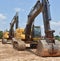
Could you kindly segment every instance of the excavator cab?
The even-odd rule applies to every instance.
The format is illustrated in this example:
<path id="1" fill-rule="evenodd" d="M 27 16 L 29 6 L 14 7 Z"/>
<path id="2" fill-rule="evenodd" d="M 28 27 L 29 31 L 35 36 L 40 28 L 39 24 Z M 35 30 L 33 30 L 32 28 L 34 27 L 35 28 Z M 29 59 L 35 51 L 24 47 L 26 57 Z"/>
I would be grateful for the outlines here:
<path id="1" fill-rule="evenodd" d="M 2 42 L 4 45 L 7 41 L 8 38 L 9 40 L 9 33 L 10 32 L 6 31 L 4 32 L 3 33 Z"/>
<path id="2" fill-rule="evenodd" d="M 40 26 L 34 26 L 33 24 L 32 30 L 31 34 L 32 33 L 31 37 L 33 38 L 33 41 L 36 41 L 41 39 L 41 30 Z"/>
<path id="3" fill-rule="evenodd" d="M 37 26 L 33 25 L 32 27 L 31 34 L 31 38 L 30 38 L 32 42 L 30 43 L 30 47 L 33 48 L 37 48 L 38 42 L 41 38 L 41 30 L 40 26 Z"/>
<path id="4" fill-rule="evenodd" d="M 3 33 L 3 38 L 4 38 L 8 39 L 9 37 L 9 32 L 7 31 Z"/>

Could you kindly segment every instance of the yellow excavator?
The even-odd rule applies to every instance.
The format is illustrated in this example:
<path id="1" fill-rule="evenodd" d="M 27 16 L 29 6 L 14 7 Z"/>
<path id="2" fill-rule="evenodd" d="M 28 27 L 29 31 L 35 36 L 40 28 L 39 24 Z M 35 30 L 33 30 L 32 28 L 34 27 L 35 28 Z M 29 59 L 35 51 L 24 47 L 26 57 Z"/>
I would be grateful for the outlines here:
<path id="1" fill-rule="evenodd" d="M 26 44 L 30 44 L 31 49 L 32 48 L 36 48 L 38 43 L 38 40 L 42 39 L 41 38 L 41 30 L 40 26 L 34 26 L 34 24 L 31 28 L 30 37 L 29 35 L 30 39 L 28 41 L 26 38 L 26 29 L 22 28 L 20 28 L 16 29 L 15 33 L 14 34 L 14 38 L 12 38 L 13 42 L 13 47 L 18 48 L 16 49 L 21 50 L 27 47 Z M 18 45 L 22 45 L 23 46 L 18 46 Z M 25 46 L 22 48 L 20 47 Z"/>
<path id="2" fill-rule="evenodd" d="M 31 29 L 31 25 L 36 17 L 41 13 L 42 13 L 43 17 L 44 28 L 45 34 L 45 39 L 43 40 L 38 41 L 37 52 L 36 50 L 37 55 L 44 56 L 60 56 L 60 42 L 57 40 L 55 40 L 53 32 L 54 33 L 56 31 L 52 30 L 51 31 L 50 24 L 51 23 L 49 23 L 51 19 L 50 12 L 50 5 L 48 0 L 38 0 L 34 7 L 32 9 L 30 13 L 27 26 L 26 35 L 26 39 L 29 40 L 29 36 L 31 31 L 30 27 Z"/>
<path id="3" fill-rule="evenodd" d="M 13 36 L 14 38 L 14 28 L 13 30 L 14 24 L 17 30 L 18 26 L 18 12 L 16 12 L 16 14 L 13 18 L 10 24 L 10 28 L 9 31 L 7 31 L 3 32 L 3 34 L 2 43 L 5 44 L 10 41 L 8 40 L 11 40 Z"/>
<path id="4" fill-rule="evenodd" d="M 12 43 L 13 47 L 19 50 L 23 50 L 22 49 L 26 48 L 26 44 L 24 43 L 30 44 L 30 47 L 34 47 L 32 48 L 36 47 L 36 46 L 38 42 L 39 39 L 40 41 L 41 34 L 41 30 L 40 26 L 38 26 L 32 25 L 30 34 L 29 38 L 30 36 L 30 40 L 28 41 L 26 41 L 26 27 L 25 29 L 23 28 L 18 28 L 18 21 L 19 23 L 18 18 L 18 11 L 15 16 L 13 18 L 10 24 L 10 28 L 8 34 L 6 31 L 5 34 L 3 33 L 2 43 L 5 44 L 10 40 Z M 16 28 L 14 32 L 14 29 L 14 25 L 16 25 Z M 8 37 L 7 38 L 7 36 L 8 36 Z M 19 45 L 19 46 L 18 47 L 18 45 Z M 22 45 L 22 46 L 21 47 L 21 45 Z M 22 47 L 23 45 L 23 48 Z"/>

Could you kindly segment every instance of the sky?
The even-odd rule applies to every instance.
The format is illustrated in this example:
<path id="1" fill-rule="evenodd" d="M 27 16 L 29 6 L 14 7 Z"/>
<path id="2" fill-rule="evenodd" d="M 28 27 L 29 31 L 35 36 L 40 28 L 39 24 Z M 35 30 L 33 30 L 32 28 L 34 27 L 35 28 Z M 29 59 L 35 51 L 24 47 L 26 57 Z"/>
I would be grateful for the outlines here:
<path id="1" fill-rule="evenodd" d="M 19 15 L 18 13 L 19 17 L 19 28 L 23 28 L 21 27 L 25 28 L 28 18 L 28 15 L 30 11 L 35 4 L 37 0 L 0 0 L 0 30 L 6 31 L 5 30 L 7 29 L 8 31 L 10 27 L 10 23 L 12 19 L 16 13 L 16 11 L 19 11 Z M 56 1 L 58 0 L 49 0 L 50 6 L 51 19 L 50 23 L 51 27 L 52 30 L 56 30 L 55 31 L 54 35 L 60 35 L 59 32 L 60 34 L 60 0 Z M 41 26 L 41 31 L 43 36 L 44 34 L 44 30 L 43 19 L 42 14 L 43 13 L 39 14 L 36 18 L 34 22 L 35 25 L 40 26 Z"/>

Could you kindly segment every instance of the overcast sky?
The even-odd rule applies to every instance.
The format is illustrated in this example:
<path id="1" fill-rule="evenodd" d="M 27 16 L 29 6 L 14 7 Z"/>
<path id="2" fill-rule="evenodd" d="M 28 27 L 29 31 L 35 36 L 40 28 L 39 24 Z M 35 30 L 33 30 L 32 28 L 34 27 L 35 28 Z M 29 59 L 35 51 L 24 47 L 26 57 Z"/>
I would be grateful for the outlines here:
<path id="1" fill-rule="evenodd" d="M 10 24 L 10 23 L 12 19 L 16 12 L 17 11 L 19 11 L 19 28 L 23 27 L 24 28 L 25 28 L 27 20 L 27 17 L 31 9 L 35 4 L 37 0 L 0 0 L 0 30 L 6 31 L 4 30 L 8 29 L 9 31 L 10 26 L 9 28 Z M 59 35 L 60 29 L 60 0 L 49 0 L 50 4 L 51 20 L 50 24 L 51 22 L 51 29 L 54 30 L 55 30 L 55 35 Z M 36 24 L 34 25 L 38 25 L 41 26 L 41 30 L 43 35 L 44 33 L 43 27 L 44 29 L 43 25 L 43 21 L 42 14 L 43 13 L 39 14 L 37 18 L 36 18 L 34 23 Z"/>

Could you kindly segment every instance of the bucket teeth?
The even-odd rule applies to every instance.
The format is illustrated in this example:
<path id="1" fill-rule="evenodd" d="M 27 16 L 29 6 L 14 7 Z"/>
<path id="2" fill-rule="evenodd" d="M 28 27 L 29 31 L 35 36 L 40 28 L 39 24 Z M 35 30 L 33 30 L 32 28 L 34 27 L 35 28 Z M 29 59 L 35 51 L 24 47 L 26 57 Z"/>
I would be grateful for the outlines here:
<path id="1" fill-rule="evenodd" d="M 58 46 L 53 43 L 51 43 L 50 42 L 48 51 L 50 55 L 57 54 L 58 50 Z"/>

